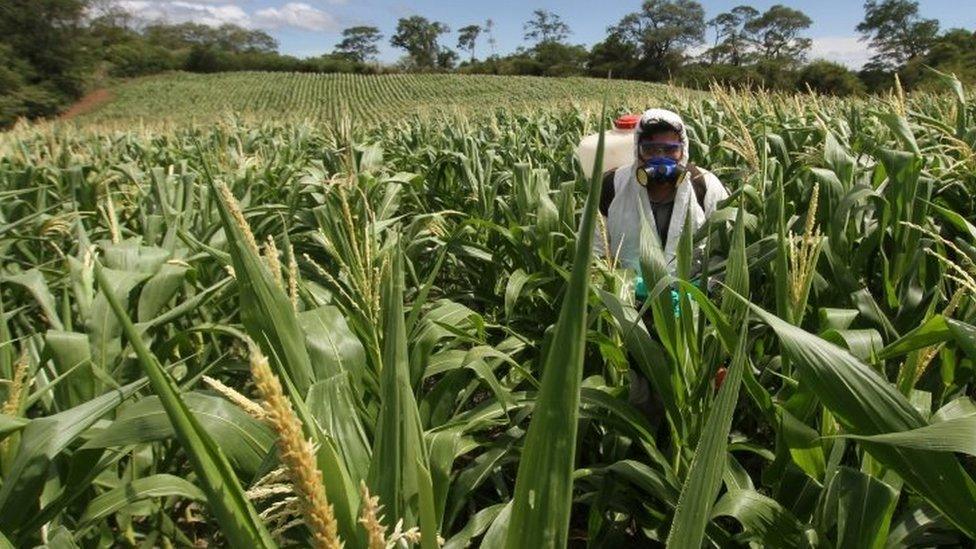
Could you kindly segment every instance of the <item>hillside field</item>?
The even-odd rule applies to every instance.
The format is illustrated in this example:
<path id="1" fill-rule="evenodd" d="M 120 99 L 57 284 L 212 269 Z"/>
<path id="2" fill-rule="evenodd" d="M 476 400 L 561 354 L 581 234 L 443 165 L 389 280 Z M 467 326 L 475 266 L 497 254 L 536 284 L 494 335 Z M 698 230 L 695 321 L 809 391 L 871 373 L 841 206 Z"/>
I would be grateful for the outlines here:
<path id="1" fill-rule="evenodd" d="M 546 78 L 540 77 L 442 74 L 402 74 L 380 75 L 279 73 L 238 72 L 213 74 L 173 73 L 122 81 L 108 87 L 109 98 L 74 118 L 81 124 L 94 123 L 115 126 L 144 123 L 204 124 L 234 116 L 253 122 L 306 120 L 322 123 L 346 118 L 356 123 L 369 125 L 411 115 L 477 114 L 503 107 L 531 110 L 599 105 L 605 94 L 610 105 L 647 105 L 663 94 L 667 87 L 659 84 L 631 81 L 611 81 L 588 78 Z"/>

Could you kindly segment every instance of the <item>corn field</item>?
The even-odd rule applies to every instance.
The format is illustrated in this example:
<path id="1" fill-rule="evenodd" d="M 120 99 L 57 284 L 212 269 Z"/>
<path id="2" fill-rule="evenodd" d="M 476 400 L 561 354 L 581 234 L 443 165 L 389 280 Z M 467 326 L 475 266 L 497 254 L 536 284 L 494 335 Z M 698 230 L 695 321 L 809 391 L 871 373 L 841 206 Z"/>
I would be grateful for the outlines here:
<path id="1" fill-rule="evenodd" d="M 142 124 L 157 126 L 163 121 L 177 125 L 219 122 L 231 117 L 251 123 L 264 120 L 325 123 L 351 116 L 360 125 L 388 124 L 389 120 L 415 115 L 423 117 L 445 113 L 470 114 L 506 107 L 511 110 L 530 111 L 592 106 L 598 109 L 604 93 L 613 103 L 641 105 L 651 102 L 668 88 L 660 85 L 631 81 L 616 82 L 610 87 L 601 79 L 441 74 L 400 74 L 378 75 L 242 72 L 208 74 L 181 73 L 177 72 L 128 80 L 109 88 L 115 99 L 81 116 L 82 122 L 130 130 Z"/>
<path id="2" fill-rule="evenodd" d="M 633 274 L 590 252 L 598 219 L 599 177 L 586 181 L 572 151 L 582 136 L 600 130 L 616 113 L 650 106 L 611 100 L 606 111 L 567 107 L 538 112 L 510 108 L 403 119 L 386 116 L 384 124 L 226 121 L 210 126 L 131 130 L 67 126 L 21 127 L 0 137 L 0 379 L 0 547 L 500 547 L 857 547 L 971 546 L 976 526 L 976 107 L 956 80 L 946 76 L 947 93 L 852 100 L 729 92 L 663 98 L 690 126 L 693 160 L 720 175 L 732 194 L 698 234 L 681 239 L 676 276 L 670 276 L 652 229 L 646 229 L 641 270 L 651 296 L 637 310 Z M 660 409 L 646 415 L 627 400 L 632 370 L 647 378 Z M 709 292 L 688 281 L 693 241 L 705 242 Z"/>

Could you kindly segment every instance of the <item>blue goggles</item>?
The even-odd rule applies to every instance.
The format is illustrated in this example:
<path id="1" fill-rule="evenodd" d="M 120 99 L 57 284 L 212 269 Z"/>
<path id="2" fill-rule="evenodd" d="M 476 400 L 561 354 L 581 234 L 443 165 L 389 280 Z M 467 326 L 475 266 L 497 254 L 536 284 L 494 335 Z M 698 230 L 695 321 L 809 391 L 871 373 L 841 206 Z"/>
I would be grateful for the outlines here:
<path id="1" fill-rule="evenodd" d="M 681 142 L 662 142 L 642 141 L 638 143 L 638 149 L 641 156 L 646 157 L 671 156 L 681 151 L 683 146 Z"/>

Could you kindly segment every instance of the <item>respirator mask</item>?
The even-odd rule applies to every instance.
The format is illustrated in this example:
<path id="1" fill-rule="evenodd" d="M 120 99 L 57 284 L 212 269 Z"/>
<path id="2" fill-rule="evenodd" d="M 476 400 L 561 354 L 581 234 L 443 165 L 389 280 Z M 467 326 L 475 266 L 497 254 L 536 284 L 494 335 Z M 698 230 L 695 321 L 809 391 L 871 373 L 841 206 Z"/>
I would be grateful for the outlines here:
<path id="1" fill-rule="evenodd" d="M 637 165 L 636 176 L 637 182 L 643 186 L 650 184 L 676 183 L 685 172 L 685 167 L 680 165 L 677 161 L 669 157 L 653 157 Z"/>
<path id="2" fill-rule="evenodd" d="M 641 141 L 638 145 L 640 157 L 647 159 L 638 162 L 636 176 L 638 183 L 644 186 L 649 184 L 676 183 L 685 171 L 685 167 L 678 163 L 674 156 L 682 150 L 682 144 L 678 142 L 667 142 Z"/>

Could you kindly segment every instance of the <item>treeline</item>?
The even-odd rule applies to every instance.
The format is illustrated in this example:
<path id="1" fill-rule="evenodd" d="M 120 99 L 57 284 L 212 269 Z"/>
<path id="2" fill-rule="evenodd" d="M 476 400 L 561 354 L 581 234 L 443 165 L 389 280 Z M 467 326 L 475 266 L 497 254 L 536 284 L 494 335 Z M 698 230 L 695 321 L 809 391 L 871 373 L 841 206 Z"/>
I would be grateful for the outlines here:
<path id="1" fill-rule="evenodd" d="M 740 87 L 759 87 L 776 90 L 817 92 L 838 95 L 881 92 L 893 86 L 897 75 L 903 86 L 912 89 L 938 86 L 938 75 L 930 69 L 956 73 L 963 81 L 976 82 L 976 32 L 964 29 L 941 30 L 937 20 L 922 17 L 916 0 L 867 0 L 864 4 L 864 17 L 857 27 L 861 40 L 875 52 L 869 63 L 856 72 L 838 63 L 809 57 L 813 40 L 805 35 L 813 21 L 801 10 L 777 4 L 762 12 L 745 4 L 706 20 L 704 7 L 695 0 L 645 0 L 640 10 L 629 14 L 607 29 L 607 38 L 589 48 L 570 43 L 571 28 L 555 13 L 538 9 L 525 25 L 525 39 L 530 45 L 506 56 L 489 55 L 483 60 L 474 59 L 476 41 L 483 31 L 491 44 L 491 23 L 460 28 L 457 48 L 471 52 L 470 60 L 462 62 L 456 70 L 469 73 L 603 76 L 654 81 L 672 81 L 689 87 L 706 87 L 715 82 Z M 436 37 L 446 32 L 444 25 L 414 17 L 410 29 L 427 23 L 426 42 L 428 50 L 441 50 L 440 58 L 449 59 L 452 54 L 437 43 Z M 409 68 L 444 69 L 444 65 L 425 63 L 429 58 L 406 48 Z M 713 40 L 705 44 L 708 29 Z"/>
<path id="2" fill-rule="evenodd" d="M 93 0 L 5 0 L 0 6 L 0 128 L 19 119 L 54 115 L 106 77 L 131 77 L 173 70 L 212 72 L 242 70 L 375 73 L 404 71 L 553 76 L 590 76 L 673 82 L 690 87 L 706 87 L 715 82 L 734 86 L 819 92 L 840 95 L 878 92 L 892 87 L 896 74 L 907 89 L 932 86 L 937 78 L 929 68 L 956 73 L 963 81 L 976 81 L 976 32 L 963 29 L 941 30 L 937 20 L 923 18 L 916 0 L 866 0 L 863 19 L 857 27 L 861 39 L 876 52 L 870 62 L 856 73 L 837 63 L 810 58 L 812 39 L 805 35 L 813 21 L 800 10 L 776 4 L 763 12 L 744 4 L 708 19 L 702 4 L 695 0 L 649 0 L 608 28 L 605 39 L 589 47 L 571 43 L 572 29 L 557 13 L 537 9 L 523 27 L 525 45 L 506 55 L 497 54 L 493 20 L 461 27 L 453 37 L 449 25 L 420 16 L 402 17 L 387 42 L 405 53 L 399 61 L 392 65 L 378 63 L 379 44 L 388 38 L 376 26 L 347 27 L 332 53 L 303 59 L 278 53 L 278 42 L 264 31 L 227 24 L 216 28 L 199 24 L 138 21 L 115 3 Z"/>
<path id="3" fill-rule="evenodd" d="M 0 5 L 0 128 L 9 126 L 21 117 L 34 118 L 56 115 L 90 89 L 99 85 L 108 77 L 133 77 L 174 70 L 197 72 L 215 72 L 249 70 L 301 72 L 381 72 L 387 69 L 378 64 L 359 62 L 348 55 L 326 55 L 302 58 L 279 54 L 277 41 L 266 32 L 230 24 L 214 27 L 193 23 L 141 22 L 115 4 L 86 0 L 4 0 Z"/>

